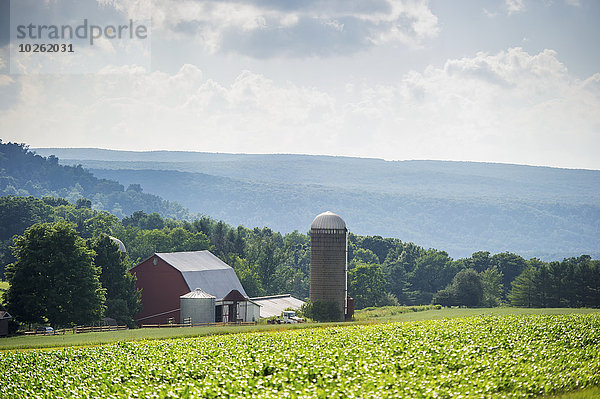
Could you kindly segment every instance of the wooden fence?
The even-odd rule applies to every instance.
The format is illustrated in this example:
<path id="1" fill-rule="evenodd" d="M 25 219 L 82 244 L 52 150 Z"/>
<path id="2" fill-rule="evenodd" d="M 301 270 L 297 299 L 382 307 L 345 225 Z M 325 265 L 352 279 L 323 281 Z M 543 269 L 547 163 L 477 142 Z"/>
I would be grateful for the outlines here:
<path id="1" fill-rule="evenodd" d="M 57 335 L 74 334 L 78 334 L 92 332 L 97 332 L 114 331 L 125 330 L 129 328 L 126 326 L 77 326 L 75 327 L 55 330 L 52 332 L 43 331 L 45 332 L 27 331 L 23 334 L 28 335 Z"/>
<path id="2" fill-rule="evenodd" d="M 218 323 L 189 323 L 177 324 L 173 323 L 165 324 L 142 324 L 140 328 L 173 328 L 194 327 L 198 327 L 233 326 L 256 325 L 256 322 L 220 322 Z"/>

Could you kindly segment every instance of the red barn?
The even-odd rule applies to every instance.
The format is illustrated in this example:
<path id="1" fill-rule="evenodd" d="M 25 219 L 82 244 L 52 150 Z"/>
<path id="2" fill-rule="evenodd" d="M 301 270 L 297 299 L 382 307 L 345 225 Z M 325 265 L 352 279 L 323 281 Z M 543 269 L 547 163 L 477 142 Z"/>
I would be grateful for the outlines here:
<path id="1" fill-rule="evenodd" d="M 137 276 L 136 287 L 142 290 L 142 298 L 143 309 L 136 317 L 136 323 L 141 324 L 165 324 L 172 317 L 175 323 L 180 323 L 180 296 L 199 288 L 220 300 L 233 290 L 237 290 L 245 297 L 247 296 L 234 270 L 228 265 L 208 251 L 194 251 L 192 252 L 157 253 L 134 267 L 129 271 Z"/>

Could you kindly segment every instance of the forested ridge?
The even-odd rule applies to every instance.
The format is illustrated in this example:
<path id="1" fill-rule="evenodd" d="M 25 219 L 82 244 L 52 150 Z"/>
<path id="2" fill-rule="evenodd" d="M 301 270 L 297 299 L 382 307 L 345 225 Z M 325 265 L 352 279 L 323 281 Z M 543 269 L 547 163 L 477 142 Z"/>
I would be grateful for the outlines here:
<path id="1" fill-rule="evenodd" d="M 377 235 L 400 238 L 426 247 L 443 248 L 453 257 L 465 257 L 480 250 L 517 252 L 523 256 L 551 260 L 587 253 L 595 257 L 600 257 L 600 171 L 467 162 L 415 161 L 390 162 L 379 159 L 277 154 L 265 155 L 156 151 L 140 152 L 87 149 L 35 149 L 42 154 L 58 154 L 63 164 L 82 164 L 99 177 L 115 180 L 125 185 L 140 184 L 145 191 L 182 204 L 192 212 L 209 215 L 233 225 L 268 227 L 281 232 L 306 231 L 313 217 L 324 210 L 332 210 L 343 217 L 352 232 L 362 235 Z"/>
<path id="2" fill-rule="evenodd" d="M 84 198 L 91 200 L 94 208 L 106 210 L 120 217 L 130 214 L 137 210 L 143 210 L 147 212 L 157 212 L 167 217 L 184 217 L 190 213 L 179 204 L 167 201 L 156 195 L 144 193 L 139 185 L 130 185 L 127 189 L 117 181 L 98 178 L 80 165 L 68 166 L 59 164 L 58 158 L 52 155 L 43 157 L 30 151 L 27 145 L 14 143 L 3 143 L 0 138 L 0 195 L 33 196 L 37 197 L 50 196 L 65 199 L 74 203 L 79 199 Z"/>

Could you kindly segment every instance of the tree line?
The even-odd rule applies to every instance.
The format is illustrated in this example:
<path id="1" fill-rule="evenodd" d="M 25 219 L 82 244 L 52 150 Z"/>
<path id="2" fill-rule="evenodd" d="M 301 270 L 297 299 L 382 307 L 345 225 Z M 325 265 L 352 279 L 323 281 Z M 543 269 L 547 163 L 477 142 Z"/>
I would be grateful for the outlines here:
<path id="1" fill-rule="evenodd" d="M 81 198 L 73 204 L 61 198 L 49 197 L 42 198 L 7 196 L 0 199 L 0 270 L 12 285 L 24 292 L 38 282 L 19 277 L 15 265 L 19 262 L 26 265 L 24 243 L 31 241 L 36 234 L 50 237 L 59 230 L 75 243 L 82 258 L 80 270 L 92 270 L 95 276 L 87 278 L 98 282 L 90 285 L 100 306 L 91 306 L 87 316 L 71 319 L 70 324 L 98 318 L 102 314 L 130 324 L 139 308 L 139 297 L 127 270 L 157 252 L 210 250 L 234 268 L 248 295 L 259 296 L 286 293 L 305 300 L 309 295 L 310 235 L 298 232 L 283 234 L 264 228 L 233 227 L 206 216 L 190 221 L 164 218 L 157 214 L 138 211 L 121 219 L 107 212 L 91 209 L 89 201 Z M 359 309 L 371 306 L 438 304 L 446 306 L 499 306 L 505 304 L 534 307 L 600 306 L 600 262 L 587 256 L 565 259 L 560 262 L 543 262 L 537 259 L 526 260 L 519 255 L 506 252 L 493 255 L 485 251 L 476 252 L 471 257 L 455 260 L 443 251 L 428 249 L 396 239 L 377 236 L 361 236 L 350 233 L 348 247 L 349 272 L 348 281 L 349 295 L 355 299 L 355 307 Z M 22 317 L 24 309 L 36 309 L 34 297 L 26 304 L 9 292 L 4 297 L 14 313 L 23 321 L 32 323 L 47 319 L 50 305 Z M 127 247 L 127 256 L 120 256 L 109 236 L 118 237 Z M 67 323 L 61 316 L 50 316 L 58 323 Z M 58 263 L 51 263 L 50 270 L 56 269 Z M 54 233 L 41 234 L 39 229 Z"/>

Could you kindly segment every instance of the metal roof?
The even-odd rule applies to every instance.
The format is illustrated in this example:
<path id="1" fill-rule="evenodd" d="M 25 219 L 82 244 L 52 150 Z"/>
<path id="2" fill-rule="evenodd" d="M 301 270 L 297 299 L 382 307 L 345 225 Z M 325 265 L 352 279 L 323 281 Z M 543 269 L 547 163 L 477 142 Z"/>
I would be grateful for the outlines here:
<path id="1" fill-rule="evenodd" d="M 198 298 L 207 299 L 214 298 L 216 297 L 212 295 L 207 293 L 200 288 L 196 288 L 188 293 L 181 296 L 179 297 L 182 298 Z"/>
<path id="2" fill-rule="evenodd" d="M 330 211 L 326 211 L 316 216 L 311 225 L 311 229 L 334 229 L 345 230 L 346 226 L 344 220 L 338 215 Z"/>
<path id="3" fill-rule="evenodd" d="M 277 316 L 280 316 L 283 311 L 288 308 L 296 309 L 300 309 L 305 302 L 299 299 L 293 297 L 289 294 L 282 295 L 278 295 L 262 297 L 250 298 L 251 301 L 257 304 L 261 305 L 260 310 L 260 317 L 265 318 Z"/>
<path id="4" fill-rule="evenodd" d="M 196 271 L 231 269 L 231 267 L 222 261 L 208 250 L 202 251 L 175 252 L 169 253 L 156 253 L 155 255 L 159 257 L 181 272 Z"/>
<path id="5" fill-rule="evenodd" d="M 242 295 L 247 296 L 234 270 L 228 265 L 215 256 L 209 251 L 193 251 L 189 252 L 159 253 L 154 254 L 179 271 L 180 271 L 190 291 L 200 288 L 205 292 L 214 296 L 218 299 L 225 297 L 228 293 L 235 289 L 239 291 Z"/>

